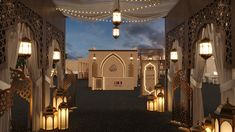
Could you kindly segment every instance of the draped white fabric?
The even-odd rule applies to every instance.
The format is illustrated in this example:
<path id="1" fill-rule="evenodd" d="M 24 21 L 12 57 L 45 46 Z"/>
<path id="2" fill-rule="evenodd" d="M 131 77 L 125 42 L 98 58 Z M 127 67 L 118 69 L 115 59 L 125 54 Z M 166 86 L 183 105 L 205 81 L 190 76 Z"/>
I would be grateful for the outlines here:
<path id="1" fill-rule="evenodd" d="M 221 85 L 220 84 L 221 98 L 221 103 L 225 103 L 226 102 L 226 98 L 231 96 L 224 96 L 224 91 L 230 90 L 230 89 L 234 87 L 235 83 L 235 80 L 232 80 L 232 69 L 229 69 L 225 67 L 225 62 L 224 64 L 225 56 L 225 51 L 226 53 L 225 46 L 225 33 L 223 30 L 215 28 L 213 25 L 213 24 L 209 25 L 208 24 L 207 29 L 208 29 L 210 38 L 212 42 L 213 54 L 213 55 L 215 59 L 216 68 L 219 76 L 219 81 Z M 233 99 L 234 98 L 231 98 L 230 103 L 235 103 Z M 232 92 L 233 94 L 233 91 Z"/>
<path id="2" fill-rule="evenodd" d="M 28 59 L 27 63 L 27 67 L 29 72 L 30 78 L 31 78 L 33 83 L 32 96 L 32 105 L 33 103 L 32 110 L 32 127 L 33 131 L 37 131 L 40 129 L 41 121 L 40 123 L 42 116 L 41 118 L 42 110 L 42 83 L 41 70 L 38 66 L 38 51 L 39 47 L 38 47 L 36 42 L 33 39 L 33 34 L 29 27 L 25 27 L 22 31 L 23 36 L 29 38 L 31 41 L 32 39 L 32 54 L 30 58 Z"/>
<path id="3" fill-rule="evenodd" d="M 0 86 L 0 89 L 4 89 L 11 88 L 6 86 L 10 86 L 11 81 L 10 72 L 10 67 L 15 68 L 18 56 L 18 51 L 19 47 L 20 39 L 22 36 L 22 31 L 24 27 L 25 29 L 25 25 L 19 23 L 19 24 L 15 26 L 11 29 L 6 32 L 6 37 L 7 49 L 7 63 L 6 67 L 0 70 L 0 80 L 1 80 L 3 85 Z M 3 132 L 9 132 L 10 130 L 11 111 L 11 110 L 7 110 L 1 118 L 0 116 L 0 131 Z"/>
<path id="4" fill-rule="evenodd" d="M 194 56 L 195 58 L 195 64 L 194 69 L 191 70 L 190 83 L 192 84 L 190 84 L 193 88 L 193 123 L 194 125 L 197 124 L 198 121 L 202 121 L 204 117 L 203 101 L 201 88 L 202 86 L 202 80 L 204 72 L 204 69 L 206 64 L 206 60 L 203 59 L 199 54 L 199 40 L 196 44 L 196 51 Z M 203 29 L 202 34 L 200 38 L 203 39 L 205 37 L 209 37 L 205 30 L 206 29 Z"/>
<path id="5" fill-rule="evenodd" d="M 103 1 L 97 0 L 88 1 L 84 1 L 78 0 L 80 1 L 68 0 L 53 0 L 56 5 L 63 14 L 70 17 L 74 17 L 80 19 L 78 20 L 91 21 L 98 21 L 110 19 L 112 16 L 112 12 L 115 8 L 117 3 L 113 0 L 107 0 Z M 143 1 L 145 0 L 140 1 L 140 0 L 136 1 L 120 0 L 120 10 L 122 13 L 122 17 L 125 21 L 132 22 L 137 22 L 135 21 L 141 22 L 141 20 L 151 20 L 159 18 L 166 16 L 169 11 L 173 8 L 178 1 L 179 0 L 153 0 Z"/>
<path id="6" fill-rule="evenodd" d="M 179 45 L 179 43 L 176 39 L 176 41 L 174 41 L 172 45 L 172 49 L 174 49 L 174 47 L 177 51 L 178 57 L 178 61 L 175 63 L 174 64 L 171 60 L 170 63 L 170 69 L 168 71 L 168 76 L 167 74 L 168 82 L 168 110 L 171 111 L 172 111 L 173 95 L 172 82 L 174 75 L 178 70 L 182 69 L 182 49 Z"/>

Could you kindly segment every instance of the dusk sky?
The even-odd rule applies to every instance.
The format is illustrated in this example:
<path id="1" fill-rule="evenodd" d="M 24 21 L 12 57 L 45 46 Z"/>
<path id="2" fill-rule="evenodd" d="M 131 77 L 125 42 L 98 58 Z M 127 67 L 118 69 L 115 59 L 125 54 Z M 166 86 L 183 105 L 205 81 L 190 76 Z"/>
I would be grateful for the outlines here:
<path id="1" fill-rule="evenodd" d="M 73 59 L 80 57 L 86 57 L 89 49 L 93 48 L 105 50 L 120 49 L 145 48 L 160 48 L 164 47 L 164 38 L 165 30 L 164 19 L 158 19 L 158 20 L 146 23 L 123 23 L 119 26 L 120 28 L 120 36 L 117 40 L 112 37 L 112 32 L 113 24 L 110 22 L 83 22 L 76 20 L 78 19 L 67 18 L 66 23 L 66 53 L 68 54 L 68 58 Z"/>

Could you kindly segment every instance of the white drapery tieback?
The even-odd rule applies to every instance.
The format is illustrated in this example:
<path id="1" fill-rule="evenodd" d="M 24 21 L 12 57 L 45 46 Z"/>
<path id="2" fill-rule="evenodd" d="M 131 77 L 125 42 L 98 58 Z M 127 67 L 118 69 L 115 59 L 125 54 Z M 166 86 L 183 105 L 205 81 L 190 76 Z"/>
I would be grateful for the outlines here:
<path id="1" fill-rule="evenodd" d="M 169 74 L 167 75 L 168 81 L 172 82 L 172 80 Z"/>
<path id="2" fill-rule="evenodd" d="M 0 80 L 0 89 L 3 90 L 7 89 L 11 87 L 11 85 L 6 82 L 2 80 Z"/>
<path id="3" fill-rule="evenodd" d="M 36 87 L 38 87 L 42 85 L 42 76 L 40 76 L 36 81 L 35 85 L 36 83 Z"/>
<path id="4" fill-rule="evenodd" d="M 198 83 L 191 75 L 190 78 L 190 83 L 196 88 L 202 88 L 202 83 Z"/>
<path id="5" fill-rule="evenodd" d="M 45 79 L 48 84 L 52 83 L 51 82 L 51 78 L 46 75 L 45 74 Z"/>
<path id="6" fill-rule="evenodd" d="M 234 87 L 235 87 L 235 80 L 233 79 L 231 80 L 230 80 L 220 85 L 220 91 L 223 92 L 228 90 Z"/>

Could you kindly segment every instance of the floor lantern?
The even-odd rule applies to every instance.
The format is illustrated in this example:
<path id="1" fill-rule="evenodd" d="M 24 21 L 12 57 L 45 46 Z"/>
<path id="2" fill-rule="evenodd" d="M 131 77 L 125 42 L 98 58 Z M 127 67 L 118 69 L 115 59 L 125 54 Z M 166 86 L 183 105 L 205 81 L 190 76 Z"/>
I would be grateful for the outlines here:
<path id="1" fill-rule="evenodd" d="M 164 112 L 164 95 L 161 90 L 160 93 L 157 94 L 157 111 L 160 112 Z"/>
<path id="2" fill-rule="evenodd" d="M 210 113 L 209 116 L 205 118 L 204 123 L 204 127 L 206 132 L 213 132 L 214 131 L 213 128 L 212 119 Z"/>
<path id="3" fill-rule="evenodd" d="M 69 123 L 69 110 L 68 105 L 67 103 L 63 101 L 62 104 L 61 102 L 58 108 L 58 128 L 59 130 L 63 130 L 68 129 Z"/>
<path id="4" fill-rule="evenodd" d="M 62 88 L 58 88 L 56 91 L 56 93 L 54 97 L 53 98 L 53 107 L 55 107 L 58 111 L 58 108 L 61 102 L 62 104 L 63 100 L 65 102 L 67 102 L 67 98 L 68 97 L 64 96 L 64 90 Z"/>
<path id="5" fill-rule="evenodd" d="M 57 116 L 57 111 L 54 107 L 50 106 L 48 106 L 43 113 L 43 130 L 52 131 L 56 129 L 57 129 L 57 119 L 58 121 Z"/>
<path id="6" fill-rule="evenodd" d="M 147 102 L 147 111 L 157 111 L 157 100 L 156 96 L 155 96 L 151 94 L 152 95 L 148 95 Z"/>
<path id="7" fill-rule="evenodd" d="M 235 132 L 235 106 L 234 106 L 229 103 L 229 99 L 226 100 L 228 101 L 224 104 L 221 104 L 221 105 L 217 107 L 216 111 L 214 113 L 214 118 L 215 122 L 214 125 L 215 129 L 214 132 Z"/>

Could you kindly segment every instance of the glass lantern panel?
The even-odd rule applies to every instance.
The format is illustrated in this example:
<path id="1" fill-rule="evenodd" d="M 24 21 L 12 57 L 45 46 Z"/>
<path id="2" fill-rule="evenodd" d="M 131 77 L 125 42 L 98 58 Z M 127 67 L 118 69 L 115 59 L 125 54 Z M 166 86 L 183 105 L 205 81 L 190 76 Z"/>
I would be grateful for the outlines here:
<path id="1" fill-rule="evenodd" d="M 212 46 L 210 42 L 205 42 L 200 44 L 200 49 L 199 53 L 202 55 L 212 54 Z"/>
<path id="2" fill-rule="evenodd" d="M 232 127 L 230 123 L 226 121 L 224 121 L 221 125 L 221 132 L 232 132 Z"/>
<path id="3" fill-rule="evenodd" d="M 26 55 L 32 54 L 32 46 L 31 48 L 32 44 L 29 42 L 21 42 L 20 45 L 19 50 L 19 54 Z"/>
<path id="4" fill-rule="evenodd" d="M 113 12 L 113 22 L 121 22 L 121 13 L 117 11 Z"/>
<path id="5" fill-rule="evenodd" d="M 173 53 L 172 51 L 170 57 L 171 59 L 172 60 L 178 60 L 178 55 L 177 51 L 173 51 Z"/>

